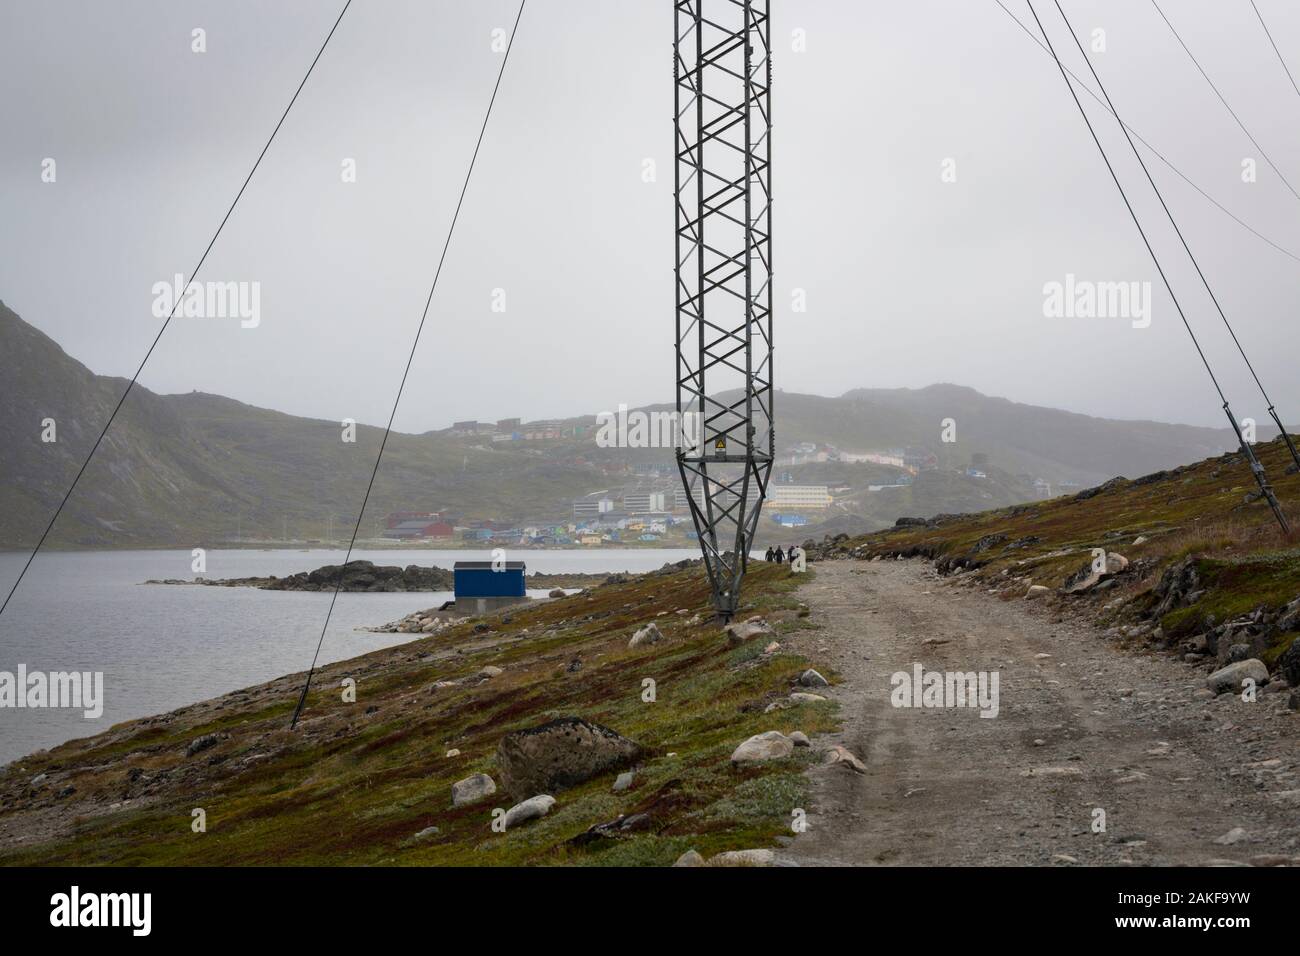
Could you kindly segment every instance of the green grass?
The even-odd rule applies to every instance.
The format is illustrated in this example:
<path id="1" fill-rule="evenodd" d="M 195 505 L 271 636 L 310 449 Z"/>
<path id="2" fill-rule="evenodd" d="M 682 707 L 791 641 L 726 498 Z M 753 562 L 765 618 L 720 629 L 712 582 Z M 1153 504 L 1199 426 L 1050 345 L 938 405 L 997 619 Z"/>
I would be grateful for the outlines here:
<path id="1" fill-rule="evenodd" d="M 297 684 L 287 679 L 216 712 L 211 703 L 184 710 L 163 725 L 137 722 L 20 762 L 0 779 L 0 820 L 23 812 L 22 786 L 35 774 L 49 771 L 60 787 L 74 785 L 82 814 L 59 839 L 0 852 L 6 864 L 257 865 L 264 864 L 436 865 L 667 864 L 691 846 L 704 853 L 771 845 L 805 801 L 805 754 L 740 771 L 729 764 L 730 753 L 745 737 L 768 730 L 826 732 L 839 728 L 836 705 L 826 702 L 763 714 L 765 704 L 787 693 L 803 669 L 816 663 L 792 654 L 762 655 L 763 637 L 732 649 L 715 624 L 688 625 L 689 616 L 705 610 L 707 594 L 700 571 L 647 576 L 510 613 L 510 622 L 488 618 L 497 637 L 525 637 L 508 647 L 474 650 L 472 625 L 326 668 L 319 674 L 298 732 L 285 729 Z M 570 713 L 609 726 L 648 748 L 629 791 L 611 794 L 612 774 L 555 794 L 558 803 L 548 816 L 500 835 L 491 831 L 491 809 L 516 802 L 501 791 L 479 805 L 451 808 L 450 784 L 480 770 L 499 780 L 493 754 L 502 735 Z M 807 627 L 791 594 L 797 581 L 783 568 L 760 564 L 746 579 L 747 615 L 765 613 L 787 630 Z M 651 830 L 579 846 L 570 842 L 593 825 L 639 811 L 651 814 Z M 153 803 L 106 809 L 139 788 L 125 777 L 134 766 L 160 782 Z M 626 642 L 636 626 L 655 619 L 668 640 L 654 647 L 629 650 Z M 434 690 L 433 682 L 469 676 L 489 663 L 506 669 L 490 682 Z M 214 748 L 186 758 L 187 742 L 206 732 L 230 735 Z M 357 704 L 342 704 L 337 686 L 349 674 L 359 682 Z M 207 833 L 192 833 L 190 811 L 197 806 L 207 811 Z M 642 701 L 643 678 L 656 681 L 656 701 Z M 450 649 L 463 651 L 431 663 L 425 656 Z M 440 832 L 417 842 L 413 835 L 431 825 Z M 252 754 L 270 754 L 256 763 L 241 763 Z"/>

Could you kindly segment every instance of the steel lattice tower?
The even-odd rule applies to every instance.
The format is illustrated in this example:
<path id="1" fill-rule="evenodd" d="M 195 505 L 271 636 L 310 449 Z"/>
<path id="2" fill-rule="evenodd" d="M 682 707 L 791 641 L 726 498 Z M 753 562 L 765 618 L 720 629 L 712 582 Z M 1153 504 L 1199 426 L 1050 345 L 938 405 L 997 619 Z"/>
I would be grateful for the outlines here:
<path id="1" fill-rule="evenodd" d="M 676 322 L 676 397 L 679 422 L 698 426 L 685 432 L 677 457 L 719 615 L 728 620 L 737 608 L 741 583 L 773 464 L 772 324 L 770 38 L 769 0 L 675 0 L 674 77 L 675 82 Z"/>

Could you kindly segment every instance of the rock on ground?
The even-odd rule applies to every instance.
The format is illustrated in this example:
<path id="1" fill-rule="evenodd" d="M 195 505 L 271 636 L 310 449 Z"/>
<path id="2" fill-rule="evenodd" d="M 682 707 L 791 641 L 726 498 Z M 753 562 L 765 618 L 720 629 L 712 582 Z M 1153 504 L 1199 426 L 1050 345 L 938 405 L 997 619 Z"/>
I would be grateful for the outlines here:
<path id="1" fill-rule="evenodd" d="M 829 687 L 829 683 L 817 670 L 809 668 L 799 678 L 799 684 L 808 687 Z"/>
<path id="2" fill-rule="evenodd" d="M 522 823 L 545 816 L 554 806 L 556 802 L 555 798 L 549 795 L 541 794 L 528 799 L 510 808 L 505 814 L 504 825 L 507 830 Z"/>
<path id="3" fill-rule="evenodd" d="M 738 746 L 731 756 L 731 763 L 736 764 L 758 762 L 787 757 L 792 753 L 795 745 L 793 740 L 778 731 L 770 731 L 752 736 Z"/>
<path id="4" fill-rule="evenodd" d="M 773 629 L 760 617 L 754 617 L 742 623 L 730 623 L 724 629 L 729 643 L 733 645 L 740 645 L 753 638 L 762 635 L 768 635 L 773 633 Z"/>
<path id="5" fill-rule="evenodd" d="M 568 716 L 525 730 L 507 734 L 499 744 L 496 757 L 503 787 L 513 795 L 544 793 L 576 786 L 601 774 L 622 769 L 640 760 L 645 752 L 640 745 L 610 729 L 574 716 Z"/>
<path id="6" fill-rule="evenodd" d="M 452 784 L 452 803 L 454 807 L 476 802 L 496 792 L 496 784 L 488 774 L 478 773 Z"/>
<path id="7" fill-rule="evenodd" d="M 724 852 L 710 858 L 707 865 L 711 867 L 733 867 L 772 866 L 775 862 L 775 853 L 768 849 L 750 849 Z"/>
<path id="8" fill-rule="evenodd" d="M 628 647 L 634 648 L 658 643 L 664 638 L 656 624 L 652 622 L 644 627 L 636 631 L 629 642 Z"/>
<path id="9" fill-rule="evenodd" d="M 828 765 L 833 765 L 837 764 L 861 774 L 867 773 L 867 766 L 849 750 L 841 745 L 835 745 L 828 750 L 823 762 Z"/>
<path id="10" fill-rule="evenodd" d="M 1206 678 L 1206 687 L 1217 694 L 1242 690 L 1242 681 L 1248 678 L 1253 679 L 1256 685 L 1261 685 L 1270 678 L 1267 666 L 1259 659 L 1252 658 L 1235 662 L 1215 671 Z"/>
<path id="11" fill-rule="evenodd" d="M 673 864 L 674 867 L 698 867 L 705 866 L 706 862 L 702 855 L 698 853 L 695 849 L 690 849 L 681 855 Z"/>

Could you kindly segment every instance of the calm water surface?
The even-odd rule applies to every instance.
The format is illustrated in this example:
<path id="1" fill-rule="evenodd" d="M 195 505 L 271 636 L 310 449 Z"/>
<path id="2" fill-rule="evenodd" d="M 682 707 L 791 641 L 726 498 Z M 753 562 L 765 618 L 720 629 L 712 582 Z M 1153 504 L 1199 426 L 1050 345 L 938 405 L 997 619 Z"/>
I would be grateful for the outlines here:
<path id="1" fill-rule="evenodd" d="M 39 554 L 0 621 L 0 671 L 15 672 L 21 663 L 30 671 L 103 671 L 105 710 L 99 719 L 85 719 L 80 711 L 0 708 L 0 764 L 67 740 L 99 733 L 120 721 L 159 713 L 308 668 L 325 619 L 330 593 L 270 592 L 244 588 L 142 586 L 145 579 L 192 578 L 190 551 L 56 552 Z M 321 652 L 320 662 L 338 661 L 411 639 L 409 635 L 365 633 L 357 628 L 379 625 L 452 598 L 449 592 L 374 594 L 340 593 Z M 529 572 L 645 571 L 700 554 L 693 550 L 528 551 L 522 555 Z M 208 551 L 207 578 L 286 575 L 342 561 L 343 552 L 331 550 Z M 381 564 L 451 567 L 456 560 L 491 559 L 486 551 L 357 551 L 353 557 Z M 0 585 L 7 594 L 27 555 L 5 551 L 0 554 Z"/>

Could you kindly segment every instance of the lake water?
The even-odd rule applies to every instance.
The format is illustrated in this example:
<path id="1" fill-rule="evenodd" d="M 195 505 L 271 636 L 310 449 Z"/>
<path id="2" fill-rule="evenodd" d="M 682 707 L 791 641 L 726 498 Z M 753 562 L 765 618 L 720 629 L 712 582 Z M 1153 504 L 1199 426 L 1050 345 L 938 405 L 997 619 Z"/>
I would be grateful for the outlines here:
<path id="1" fill-rule="evenodd" d="M 39 554 L 0 621 L 0 671 L 15 673 L 20 663 L 30 672 L 87 671 L 104 673 L 104 713 L 97 719 L 86 719 L 79 710 L 0 708 L 0 765 L 37 750 L 101 732 L 119 721 L 157 714 L 309 667 L 331 598 L 330 592 L 273 592 L 247 588 L 142 586 L 145 579 L 192 579 L 190 551 L 52 552 Z M 340 593 L 320 653 L 320 662 L 334 662 L 410 640 L 410 635 L 366 633 L 356 629 L 391 622 L 413 611 L 436 606 L 452 597 L 450 592 Z M 694 549 L 529 551 L 521 555 L 529 572 L 602 572 L 654 570 L 666 563 L 700 556 Z M 209 550 L 205 576 L 212 579 L 291 574 L 342 561 L 343 551 L 313 550 Z M 356 551 L 352 557 L 387 565 L 434 565 L 449 569 L 456 560 L 491 559 L 486 551 Z M 7 593 L 28 555 L 6 551 L 0 554 L 0 593 Z"/>

